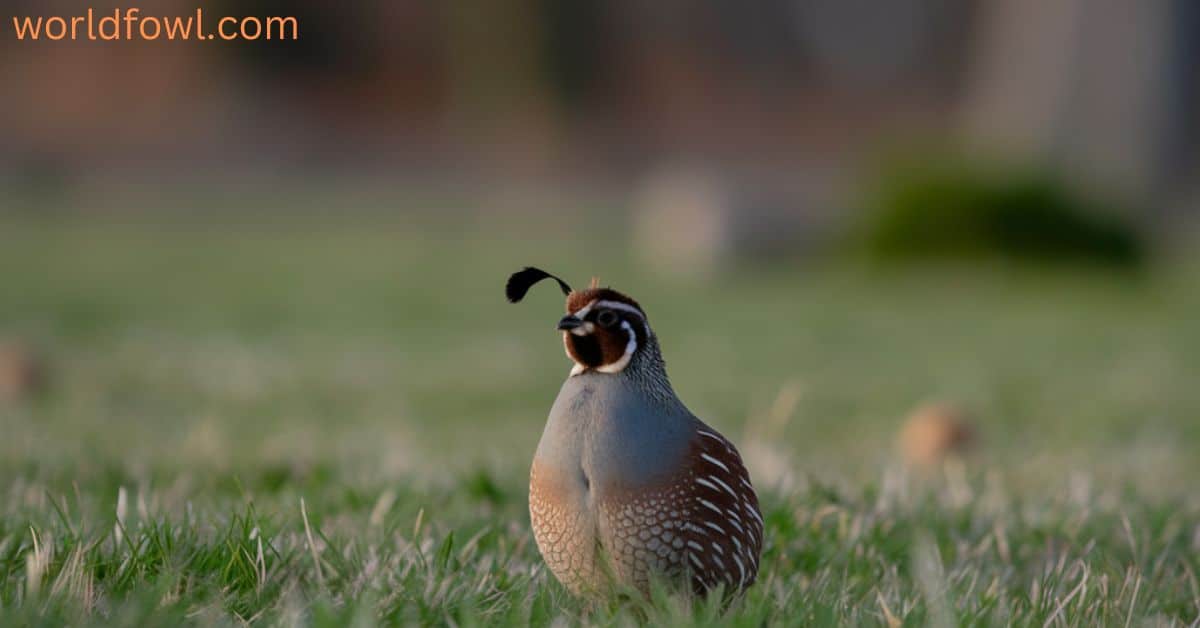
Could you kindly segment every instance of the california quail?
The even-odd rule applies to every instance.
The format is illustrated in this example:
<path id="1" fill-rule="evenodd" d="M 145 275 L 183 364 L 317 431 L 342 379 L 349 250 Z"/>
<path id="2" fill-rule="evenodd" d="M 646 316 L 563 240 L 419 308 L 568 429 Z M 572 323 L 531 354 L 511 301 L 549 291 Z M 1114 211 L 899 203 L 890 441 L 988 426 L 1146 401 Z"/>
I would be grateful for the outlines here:
<path id="1" fill-rule="evenodd" d="M 564 281 L 536 268 L 527 268 L 511 276 L 505 289 L 510 302 L 520 301 L 531 285 L 545 278 L 555 278 L 566 296 L 566 315 L 559 322 L 567 355 L 575 363 L 551 410 L 532 464 L 530 479 L 530 513 L 536 544 L 553 574 L 575 594 L 599 593 L 612 583 L 646 590 L 653 576 L 689 582 L 701 594 L 723 584 L 726 591 L 740 590 L 755 582 L 762 544 L 763 524 L 755 492 L 737 450 L 726 438 L 694 416 L 676 396 L 667 376 L 657 339 L 639 303 L 622 293 L 593 284 L 585 291 L 572 291 Z"/>

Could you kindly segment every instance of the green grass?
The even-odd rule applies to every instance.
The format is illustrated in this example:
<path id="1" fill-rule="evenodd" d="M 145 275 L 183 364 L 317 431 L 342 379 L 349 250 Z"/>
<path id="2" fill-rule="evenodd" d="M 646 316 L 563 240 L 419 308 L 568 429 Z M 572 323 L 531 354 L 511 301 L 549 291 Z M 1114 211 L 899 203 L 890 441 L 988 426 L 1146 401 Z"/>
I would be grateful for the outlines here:
<path id="1" fill-rule="evenodd" d="M 38 400 L 0 407 L 0 621 L 15 624 L 444 623 L 462 625 L 581 623 L 873 625 L 895 618 L 907 625 L 1194 625 L 1200 617 L 1200 388 L 1200 270 L 1185 261 L 1163 264 L 1137 277 L 1007 268 L 927 268 L 892 274 L 838 267 L 743 268 L 705 282 L 670 281 L 641 271 L 611 224 L 577 217 L 471 218 L 460 223 L 369 215 L 282 217 L 186 216 L 0 220 L 0 336 L 31 339 L 51 359 L 54 385 Z M 569 366 L 553 329 L 562 300 L 547 286 L 516 307 L 502 302 L 506 274 L 527 263 L 546 266 L 581 284 L 593 273 L 640 298 L 660 336 L 676 388 L 692 409 L 740 443 L 763 498 L 768 529 L 759 584 L 727 607 L 670 594 L 596 602 L 574 601 L 545 571 L 529 533 L 524 481 L 545 414 Z M 982 445 L 970 459 L 927 477 L 909 475 L 896 461 L 893 438 L 907 410 L 929 398 L 956 400 L 976 414 Z"/>

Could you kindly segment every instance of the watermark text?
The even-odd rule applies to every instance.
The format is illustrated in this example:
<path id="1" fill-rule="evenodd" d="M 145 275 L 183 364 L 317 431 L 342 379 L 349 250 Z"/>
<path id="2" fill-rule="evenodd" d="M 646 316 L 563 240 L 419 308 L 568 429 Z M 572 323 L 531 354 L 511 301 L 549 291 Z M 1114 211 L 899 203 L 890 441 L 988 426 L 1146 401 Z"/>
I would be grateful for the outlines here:
<path id="1" fill-rule="evenodd" d="M 115 9 L 111 12 L 99 12 L 89 8 L 84 14 L 69 16 L 15 16 L 11 18 L 12 33 L 18 41 L 156 41 L 284 41 L 300 39 L 300 26 L 295 16 L 253 17 L 231 17 L 209 18 L 200 7 L 192 15 L 162 16 L 144 14 L 139 8 Z"/>

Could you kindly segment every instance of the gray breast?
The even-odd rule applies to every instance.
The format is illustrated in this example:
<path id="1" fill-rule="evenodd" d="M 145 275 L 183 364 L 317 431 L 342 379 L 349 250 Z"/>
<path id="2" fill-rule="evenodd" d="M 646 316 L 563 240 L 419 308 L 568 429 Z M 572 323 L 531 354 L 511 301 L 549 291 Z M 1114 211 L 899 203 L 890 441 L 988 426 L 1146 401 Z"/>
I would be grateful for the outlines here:
<path id="1" fill-rule="evenodd" d="M 563 468 L 576 467 L 581 469 L 595 490 L 613 484 L 629 488 L 660 479 L 662 475 L 676 469 L 686 452 L 691 434 L 691 418 L 681 406 L 667 407 L 650 399 L 636 386 L 620 375 L 585 373 L 567 379 L 551 411 L 537 454 L 544 463 Z"/>

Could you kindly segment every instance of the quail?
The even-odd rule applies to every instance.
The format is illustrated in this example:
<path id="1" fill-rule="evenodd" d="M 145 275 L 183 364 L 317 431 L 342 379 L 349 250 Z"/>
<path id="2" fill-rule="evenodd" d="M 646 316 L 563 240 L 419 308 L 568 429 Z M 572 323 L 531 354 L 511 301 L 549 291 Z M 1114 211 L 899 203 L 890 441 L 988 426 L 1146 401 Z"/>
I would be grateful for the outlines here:
<path id="1" fill-rule="evenodd" d="M 546 278 L 554 279 L 566 296 L 566 314 L 557 323 L 568 356 L 574 364 L 551 409 L 530 471 L 530 516 L 536 544 L 551 572 L 567 589 L 578 595 L 598 594 L 615 585 L 647 591 L 655 577 L 688 585 L 701 595 L 720 587 L 726 592 L 741 591 L 756 580 L 763 538 L 763 520 L 748 473 L 733 443 L 692 414 L 671 388 L 657 339 L 639 302 L 613 289 L 599 287 L 594 279 L 587 290 L 573 291 L 564 280 L 531 266 L 510 276 L 505 290 L 509 301 L 518 303 L 532 285 Z"/>

